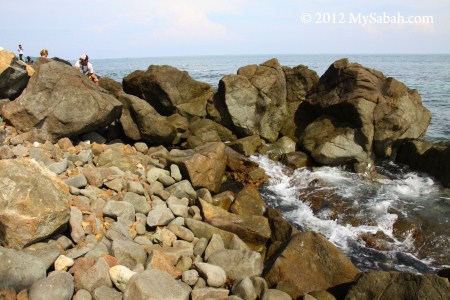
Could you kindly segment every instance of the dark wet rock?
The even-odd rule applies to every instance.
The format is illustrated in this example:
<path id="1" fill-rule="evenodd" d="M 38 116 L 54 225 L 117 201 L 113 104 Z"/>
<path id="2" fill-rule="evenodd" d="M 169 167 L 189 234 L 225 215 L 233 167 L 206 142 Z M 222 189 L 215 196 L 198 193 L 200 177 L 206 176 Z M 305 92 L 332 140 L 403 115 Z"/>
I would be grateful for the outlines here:
<path id="1" fill-rule="evenodd" d="M 227 167 L 230 171 L 230 175 L 235 181 L 245 185 L 246 184 L 253 184 L 257 186 L 266 181 L 267 179 L 266 175 L 263 169 L 259 168 L 259 165 L 229 147 L 226 147 L 225 152 L 227 156 Z"/>
<path id="2" fill-rule="evenodd" d="M 382 300 L 393 299 L 447 299 L 450 294 L 450 284 L 447 279 L 434 275 L 420 275 L 408 273 L 387 272 L 375 271 L 360 274 L 357 279 L 355 285 L 352 286 L 345 298 L 347 300 L 358 299 L 378 299 Z"/>
<path id="3" fill-rule="evenodd" d="M 402 144 L 398 150 L 396 158 L 397 162 L 409 165 L 413 169 L 428 173 L 429 174 L 437 179 L 446 187 L 450 187 L 450 174 L 448 171 L 448 167 L 450 164 L 450 142 L 446 141 L 433 144 L 430 142 L 423 140 L 411 140 L 413 141 L 408 141 Z"/>
<path id="4" fill-rule="evenodd" d="M 49 59 L 39 58 L 34 65 L 36 72 L 29 81 L 27 88 L 20 97 L 3 107 L 2 112 L 3 117 L 13 124 L 15 128 L 23 132 L 30 132 L 32 138 L 39 140 L 48 140 L 54 142 L 63 137 L 73 137 L 88 132 L 104 128 L 119 116 L 122 106 L 114 97 L 99 88 L 84 75 L 68 66 Z"/>
<path id="5" fill-rule="evenodd" d="M 309 157 L 306 153 L 299 151 L 295 151 L 297 152 L 292 152 L 281 155 L 280 162 L 281 162 L 291 168 L 296 169 L 304 167 L 310 166 L 312 163 Z"/>

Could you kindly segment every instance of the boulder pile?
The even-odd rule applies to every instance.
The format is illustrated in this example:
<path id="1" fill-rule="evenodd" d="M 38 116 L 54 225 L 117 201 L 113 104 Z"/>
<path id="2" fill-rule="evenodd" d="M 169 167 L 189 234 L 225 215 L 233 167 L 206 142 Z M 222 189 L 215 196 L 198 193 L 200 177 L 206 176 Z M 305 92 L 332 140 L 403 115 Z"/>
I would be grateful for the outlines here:
<path id="1" fill-rule="evenodd" d="M 275 299 L 358 299 L 375 295 L 379 298 L 420 294 L 433 300 L 450 293 L 448 279 L 434 275 L 421 275 L 380 272 L 361 273 L 341 251 L 319 234 L 301 231 L 286 221 L 279 211 L 267 206 L 256 187 L 267 179 L 264 170 L 245 156 L 259 152 L 297 167 L 318 163 L 338 163 L 363 162 L 375 155 L 390 155 L 393 146 L 400 140 L 420 137 L 428 124 L 430 114 L 420 105 L 419 95 L 393 79 L 386 79 L 381 73 L 344 61 L 335 62 L 320 80 L 314 72 L 302 66 L 292 69 L 280 66 L 276 59 L 239 69 L 238 74 L 223 77 L 217 92 L 206 84 L 195 81 L 186 73 L 169 66 L 150 66 L 146 72 L 136 71 L 125 78 L 123 85 L 103 77 L 99 88 L 67 65 L 52 59 L 38 58 L 32 74 L 23 72 L 12 76 L 11 68 L 27 69 L 4 49 L 0 54 L 0 98 L 0 156 L 0 298 L 5 299 Z M 421 122 L 408 123 L 415 115 Z M 399 124 L 397 116 L 407 122 Z M 414 109 L 415 113 L 399 114 Z"/>

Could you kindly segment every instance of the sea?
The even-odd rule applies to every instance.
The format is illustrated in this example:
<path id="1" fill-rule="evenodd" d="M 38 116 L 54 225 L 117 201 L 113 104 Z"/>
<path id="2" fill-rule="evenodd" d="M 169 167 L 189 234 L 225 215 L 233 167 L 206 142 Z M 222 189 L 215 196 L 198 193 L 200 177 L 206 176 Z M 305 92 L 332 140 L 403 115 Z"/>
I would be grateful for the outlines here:
<path id="1" fill-rule="evenodd" d="M 261 194 L 269 205 L 280 210 L 286 218 L 302 230 L 312 230 L 321 234 L 343 251 L 361 271 L 373 270 L 402 271 L 420 273 L 435 273 L 441 269 L 450 267 L 450 190 L 444 188 L 432 177 L 387 160 L 377 162 L 376 170 L 387 177 L 373 182 L 343 167 L 324 167 L 293 170 L 264 156 L 253 156 L 252 160 L 257 161 L 270 177 L 269 181 L 260 187 Z M 239 67 L 251 64 L 259 64 L 276 57 L 282 65 L 291 67 L 304 65 L 322 75 L 333 62 L 344 57 L 395 78 L 406 84 L 410 89 L 417 89 L 422 98 L 423 105 L 431 111 L 432 119 L 424 138 L 434 142 L 450 140 L 450 55 L 324 55 L 238 55 L 99 59 L 91 61 L 97 74 L 121 82 L 124 77 L 136 70 L 145 70 L 151 65 L 170 65 L 187 72 L 196 80 L 208 83 L 216 88 L 223 75 L 236 74 Z M 314 210 L 308 201 L 309 197 L 323 197 L 331 203 L 329 208 Z M 312 187 L 311 183 L 321 182 L 320 187 Z"/>

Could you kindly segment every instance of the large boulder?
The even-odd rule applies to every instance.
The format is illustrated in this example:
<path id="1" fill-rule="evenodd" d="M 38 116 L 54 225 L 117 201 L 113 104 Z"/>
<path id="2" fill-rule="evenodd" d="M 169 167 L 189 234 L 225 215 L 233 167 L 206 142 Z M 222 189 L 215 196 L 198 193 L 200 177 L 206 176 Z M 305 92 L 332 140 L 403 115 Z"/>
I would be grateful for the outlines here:
<path id="1" fill-rule="evenodd" d="M 450 292 L 450 285 L 448 279 L 434 275 L 422 275 L 407 273 L 373 271 L 361 274 L 358 278 L 356 284 L 352 286 L 345 298 L 346 300 L 375 299 L 383 300 L 396 299 L 448 299 Z"/>
<path id="2" fill-rule="evenodd" d="M 34 74 L 34 69 L 23 62 L 16 57 L 13 53 L 6 50 L 0 50 L 0 99 L 4 98 L 13 99 L 19 96 L 21 92 L 25 89 L 30 78 Z"/>
<path id="3" fill-rule="evenodd" d="M 279 285 L 284 287 L 285 291 L 291 295 L 294 299 L 307 292 L 324 290 L 343 283 L 351 282 L 359 272 L 347 257 L 330 242 L 318 234 L 313 232 L 301 232 L 293 235 L 285 247 L 285 248 L 278 252 L 270 259 L 264 272 L 264 276 L 268 283 L 269 287 Z"/>
<path id="4" fill-rule="evenodd" d="M 366 160 L 372 158 L 373 153 L 382 157 L 389 157 L 392 153 L 392 148 L 398 141 L 414 138 L 419 138 L 425 133 L 431 118 L 430 112 L 422 105 L 421 98 L 417 91 L 410 89 L 396 79 L 384 76 L 381 72 L 368 68 L 356 63 L 351 63 L 346 59 L 342 59 L 333 63 L 321 78 L 315 92 L 304 100 L 297 111 L 296 116 L 297 132 L 301 132 L 299 139 L 299 145 L 309 152 L 316 162 L 327 164 L 339 164 Z M 318 129 L 327 126 L 319 139 L 316 135 Z M 367 155 L 362 155 L 363 150 Z"/>
<path id="5" fill-rule="evenodd" d="M 211 143 L 198 147 L 193 150 L 187 150 L 183 152 L 178 152 L 177 156 L 173 155 L 169 158 L 170 162 L 177 164 L 184 178 L 188 178 L 194 188 L 206 188 L 216 194 L 220 189 L 227 164 L 227 157 L 225 153 L 226 144 L 219 142 Z"/>
<path id="6" fill-rule="evenodd" d="M 450 165 L 450 143 L 449 141 L 434 143 L 436 144 L 423 140 L 412 140 L 404 143 L 400 146 L 397 152 L 396 161 L 397 162 L 409 165 L 413 169 L 428 173 L 440 181 L 445 187 L 450 188 L 450 172 L 447 170 Z"/>
<path id="7" fill-rule="evenodd" d="M 315 71 L 308 69 L 308 66 L 300 65 L 293 68 L 285 66 L 282 67 L 286 79 L 287 115 L 281 131 L 282 134 L 289 137 L 297 142 L 298 133 L 296 133 L 295 118 L 295 113 L 302 102 L 315 91 L 319 81 L 319 77 Z"/>
<path id="8" fill-rule="evenodd" d="M 193 80 L 186 71 L 177 70 L 177 68 L 165 65 L 160 66 L 156 65 L 152 65 L 145 71 L 134 71 L 123 79 L 123 88 L 126 93 L 134 95 L 144 99 L 161 114 L 167 116 L 174 113 L 178 113 L 183 116 L 190 117 L 197 116 L 202 117 L 206 116 L 206 106 L 208 99 L 212 98 L 214 94 L 214 89 L 208 84 Z"/>
<path id="9" fill-rule="evenodd" d="M 47 140 L 54 142 L 63 137 L 70 137 L 104 128 L 119 117 L 122 106 L 120 102 L 111 95 L 98 87 L 84 75 L 69 66 L 53 60 L 44 58 L 38 58 L 34 65 L 36 72 L 30 80 L 25 91 L 15 100 L 2 107 L 2 115 L 7 120 L 19 131 L 32 133 L 32 138 L 39 140 Z"/>
<path id="10" fill-rule="evenodd" d="M 286 101 L 286 81 L 284 73 L 277 59 L 272 59 L 260 65 L 250 65 L 242 67 L 238 70 L 237 75 L 229 75 L 225 76 L 220 80 L 218 94 L 214 100 L 219 112 L 226 115 L 222 116 L 222 122 L 230 121 L 240 135 L 245 136 L 256 134 L 271 142 L 276 140 L 282 127 L 287 114 Z"/>
<path id="11" fill-rule="evenodd" d="M 16 159 L 12 160 L 0 160 L 0 243 L 7 247 L 19 249 L 50 236 L 56 231 L 68 223 L 70 214 L 68 200 L 69 202 L 69 187 L 47 169 L 43 167 L 33 160 L 27 159 Z"/>
<path id="12" fill-rule="evenodd" d="M 136 140 L 144 140 L 150 143 L 159 144 L 169 144 L 173 141 L 177 134 L 177 130 L 171 123 L 167 121 L 166 117 L 162 116 L 147 102 L 135 96 L 127 94 L 123 92 L 118 92 L 118 99 L 124 104 L 124 110 L 120 120 L 125 133 L 130 138 Z M 129 119 L 125 120 L 125 116 L 129 116 Z"/>

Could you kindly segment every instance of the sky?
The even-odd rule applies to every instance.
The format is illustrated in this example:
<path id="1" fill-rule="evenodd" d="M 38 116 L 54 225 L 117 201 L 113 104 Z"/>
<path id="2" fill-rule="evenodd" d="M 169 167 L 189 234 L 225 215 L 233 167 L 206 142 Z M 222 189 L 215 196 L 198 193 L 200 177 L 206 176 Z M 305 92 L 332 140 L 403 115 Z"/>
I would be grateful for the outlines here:
<path id="1" fill-rule="evenodd" d="M 25 56 L 38 56 L 41 49 L 49 49 L 49 57 L 58 57 L 71 60 L 86 52 L 92 59 L 142 57 L 210 55 L 270 54 L 432 54 L 438 53 L 450 54 L 450 0 L 368 0 L 364 1 L 356 0 L 288 0 L 284 1 L 252 0 L 167 0 L 163 1 L 145 0 L 63 0 L 32 0 L 10 1 L 2 0 L 0 15 L 0 46 L 17 54 L 18 45 L 23 44 Z M 407 23 L 399 24 L 400 15 Z"/>

